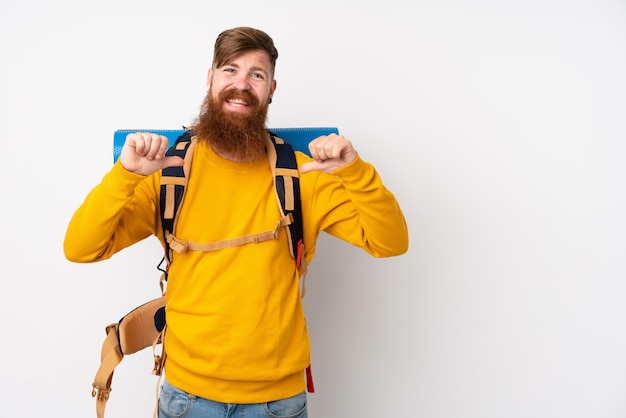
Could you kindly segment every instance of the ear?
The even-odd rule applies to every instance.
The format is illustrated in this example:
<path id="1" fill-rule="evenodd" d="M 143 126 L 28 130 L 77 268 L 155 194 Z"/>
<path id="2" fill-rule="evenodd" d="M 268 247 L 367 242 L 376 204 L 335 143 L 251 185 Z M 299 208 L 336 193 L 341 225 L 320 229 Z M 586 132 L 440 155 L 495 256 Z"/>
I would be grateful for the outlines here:
<path id="1" fill-rule="evenodd" d="M 272 81 L 270 87 L 269 99 L 271 99 L 276 89 L 277 83 L 275 79 L 273 80 Z"/>
<path id="2" fill-rule="evenodd" d="M 207 73 L 207 90 L 211 85 L 213 73 L 213 69 L 211 68 L 210 68 Z"/>

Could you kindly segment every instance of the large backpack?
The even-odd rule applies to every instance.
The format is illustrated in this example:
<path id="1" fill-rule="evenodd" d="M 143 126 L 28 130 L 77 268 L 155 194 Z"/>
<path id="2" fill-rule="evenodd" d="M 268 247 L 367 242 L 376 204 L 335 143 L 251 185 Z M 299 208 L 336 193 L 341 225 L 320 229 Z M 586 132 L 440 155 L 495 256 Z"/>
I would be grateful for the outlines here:
<path id="1" fill-rule="evenodd" d="M 194 148 L 197 142 L 191 131 L 185 130 L 165 154 L 169 156 L 178 156 L 184 159 L 184 165 L 163 169 L 161 178 L 160 201 L 161 218 L 165 243 L 165 266 L 160 284 L 163 292 L 163 281 L 167 280 L 168 269 L 172 259 L 173 252 L 184 252 L 189 250 L 204 251 L 212 251 L 235 246 L 277 238 L 281 228 L 288 234 L 289 249 L 302 278 L 302 295 L 304 295 L 304 278 L 306 274 L 306 262 L 304 258 L 304 251 L 300 194 L 299 173 L 293 147 L 288 143 L 269 131 L 267 152 L 274 179 L 276 194 L 281 216 L 274 230 L 262 232 L 233 239 L 208 243 L 198 243 L 183 241 L 175 237 L 175 228 L 179 209 L 183 202 L 188 178 L 190 173 Z M 122 360 L 124 355 L 132 354 L 149 346 L 153 346 L 154 362 L 153 375 L 161 376 L 166 356 L 163 344 L 166 330 L 165 307 L 165 296 L 161 296 L 134 309 L 115 323 L 109 325 L 105 328 L 106 334 L 101 353 L 101 363 L 92 385 L 92 396 L 96 398 L 97 418 L 103 418 L 106 404 L 110 393 L 114 369 Z M 315 392 L 310 367 L 306 368 L 307 388 L 308 392 Z"/>

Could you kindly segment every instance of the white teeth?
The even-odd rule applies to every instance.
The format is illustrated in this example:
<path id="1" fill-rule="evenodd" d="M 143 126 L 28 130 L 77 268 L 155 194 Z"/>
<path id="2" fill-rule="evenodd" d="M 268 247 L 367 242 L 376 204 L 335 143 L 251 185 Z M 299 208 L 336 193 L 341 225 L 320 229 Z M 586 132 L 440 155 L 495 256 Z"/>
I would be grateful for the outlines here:
<path id="1" fill-rule="evenodd" d="M 247 107 L 247 103 L 244 101 L 242 100 L 232 99 L 228 101 L 230 102 L 229 103 L 233 104 L 246 105 Z"/>

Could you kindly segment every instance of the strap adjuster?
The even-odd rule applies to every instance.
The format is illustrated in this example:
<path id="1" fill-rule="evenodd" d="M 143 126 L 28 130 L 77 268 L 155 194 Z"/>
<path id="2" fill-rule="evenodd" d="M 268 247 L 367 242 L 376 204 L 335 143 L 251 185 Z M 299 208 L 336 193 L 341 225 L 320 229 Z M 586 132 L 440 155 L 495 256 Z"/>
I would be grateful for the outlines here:
<path id="1" fill-rule="evenodd" d="M 109 397 L 110 391 L 111 393 L 111 388 L 104 388 L 98 387 L 94 382 L 92 385 L 92 397 L 94 397 L 99 401 L 107 401 Z"/>

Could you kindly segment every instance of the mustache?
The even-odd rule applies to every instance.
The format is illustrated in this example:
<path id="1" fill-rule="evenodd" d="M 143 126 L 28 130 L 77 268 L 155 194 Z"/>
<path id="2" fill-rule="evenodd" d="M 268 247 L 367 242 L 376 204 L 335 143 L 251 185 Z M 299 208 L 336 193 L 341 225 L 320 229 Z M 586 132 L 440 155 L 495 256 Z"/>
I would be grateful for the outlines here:
<path id="1" fill-rule="evenodd" d="M 258 107 L 260 102 L 258 98 L 247 90 L 231 89 L 221 92 L 219 97 L 222 101 L 235 100 L 240 100 L 245 102 L 249 106 L 254 107 Z"/>

